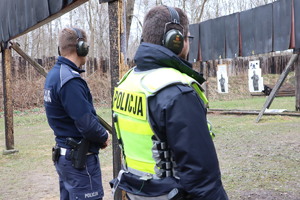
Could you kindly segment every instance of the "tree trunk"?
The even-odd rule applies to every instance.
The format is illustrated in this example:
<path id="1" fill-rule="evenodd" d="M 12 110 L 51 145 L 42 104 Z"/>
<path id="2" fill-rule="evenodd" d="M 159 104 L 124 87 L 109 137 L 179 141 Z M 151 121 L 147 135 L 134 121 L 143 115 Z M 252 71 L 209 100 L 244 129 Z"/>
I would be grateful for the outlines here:
<path id="1" fill-rule="evenodd" d="M 123 27 L 126 26 L 125 21 L 126 19 L 124 15 L 125 9 L 125 4 L 123 0 L 113 1 L 115 2 L 108 3 L 109 22 L 109 26 L 110 56 L 111 83 L 111 94 L 113 97 L 114 91 L 114 87 L 116 87 L 120 77 L 119 77 L 125 69 L 126 65 L 125 66 L 126 58 L 126 33 L 126 29 Z M 119 143 L 116 134 L 115 129 L 112 137 L 113 153 L 113 175 L 116 179 L 121 168 L 121 152 L 119 147 Z M 117 190 L 113 199 L 118 200 L 125 199 L 121 191 Z M 114 121 L 114 119 L 111 120 Z"/>
<path id="2" fill-rule="evenodd" d="M 132 21 L 134 9 L 135 0 L 127 0 L 126 11 L 126 40 L 127 42 L 126 47 L 128 47 L 128 44 L 130 32 Z"/>
<path id="3" fill-rule="evenodd" d="M 205 4 L 207 3 L 207 0 L 204 0 L 202 4 L 200 14 L 197 21 L 200 22 L 202 18 L 204 11 Z"/>
<path id="4" fill-rule="evenodd" d="M 295 109 L 296 111 L 300 111 L 300 61 L 299 56 L 297 62 L 296 61 L 294 66 L 295 70 L 295 74 L 296 84 L 295 90 L 296 102 Z"/>
<path id="5" fill-rule="evenodd" d="M 89 1 L 88 6 L 88 12 L 86 12 L 90 15 L 88 16 L 89 20 L 89 27 L 90 31 L 89 46 L 90 44 L 89 57 L 91 57 L 93 60 L 94 56 L 94 39 L 95 41 L 94 36 L 95 36 L 94 32 L 95 32 L 93 20 L 95 19 L 92 16 L 92 11 L 93 13 L 92 6 L 92 1 Z M 90 72 L 93 73 L 93 70 Z"/>

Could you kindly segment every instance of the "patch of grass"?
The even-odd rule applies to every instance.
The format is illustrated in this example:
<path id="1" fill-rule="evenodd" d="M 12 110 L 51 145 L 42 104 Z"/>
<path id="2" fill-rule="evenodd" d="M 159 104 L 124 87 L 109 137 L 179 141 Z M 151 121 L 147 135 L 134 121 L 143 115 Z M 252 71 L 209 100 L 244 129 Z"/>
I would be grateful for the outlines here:
<path id="1" fill-rule="evenodd" d="M 209 114 L 208 118 L 213 123 L 213 129 L 216 134 L 214 141 L 219 160 L 224 186 L 230 198 L 234 200 L 274 199 L 299 200 L 300 192 L 300 117 L 264 116 L 259 123 L 255 123 L 256 116 L 215 115 Z M 37 200 L 59 199 L 58 182 L 57 175 L 51 159 L 51 149 L 54 144 L 54 138 L 52 130 L 48 126 L 45 115 L 41 110 L 17 113 L 14 118 L 15 130 L 15 147 L 20 153 L 9 155 L 0 155 L 0 199 Z M 102 177 L 105 194 L 104 200 L 112 200 L 108 183 L 112 178 L 112 145 L 99 153 L 102 171 Z M 211 102 L 217 109 L 225 107 L 243 109 L 256 109 L 256 105 L 265 102 L 260 98 L 252 98 L 247 100 Z M 99 107 L 96 112 L 111 125 L 111 112 L 110 107 Z M 0 117 L 0 148 L 5 150 L 4 122 Z M 290 98 L 279 98 L 274 101 L 280 100 L 279 105 L 287 105 L 294 101 Z"/>
<path id="2" fill-rule="evenodd" d="M 254 110 L 261 110 L 267 99 L 267 97 L 252 97 L 248 99 L 230 100 L 217 101 L 213 101 L 209 102 L 210 108 L 227 109 L 233 109 Z M 296 101 L 295 97 L 276 97 L 273 101 L 270 107 L 270 109 L 286 109 L 290 111 L 294 111 L 295 109 L 295 101 Z"/>
<path id="3" fill-rule="evenodd" d="M 300 195 L 299 189 L 300 167 L 299 168 L 300 160 L 300 119 L 295 117 L 266 116 L 259 124 L 254 122 L 256 116 L 231 116 L 209 115 L 210 120 L 214 126 L 214 131 L 217 135 L 214 142 L 217 150 L 223 177 L 223 182 L 231 199 L 292 199 L 296 200 Z"/>
<path id="4" fill-rule="evenodd" d="M 49 126 L 46 119 L 45 113 L 41 113 L 40 109 L 27 111 L 17 112 L 14 117 L 14 137 L 15 149 L 19 150 L 19 153 L 7 155 L 0 154 L 0 171 L 1 175 L 0 180 L 0 199 L 17 199 L 21 200 L 34 199 L 59 199 L 58 182 L 58 177 L 51 159 L 51 150 L 53 145 L 55 144 L 53 132 Z M 112 178 L 112 149 L 111 146 L 104 150 L 100 151 L 101 167 L 106 180 L 105 185 L 106 190 L 109 191 L 108 183 Z M 110 108 L 106 107 L 97 109 L 97 113 L 109 123 L 111 122 L 111 115 Z M 5 150 L 4 119 L 0 117 L 0 149 Z"/>

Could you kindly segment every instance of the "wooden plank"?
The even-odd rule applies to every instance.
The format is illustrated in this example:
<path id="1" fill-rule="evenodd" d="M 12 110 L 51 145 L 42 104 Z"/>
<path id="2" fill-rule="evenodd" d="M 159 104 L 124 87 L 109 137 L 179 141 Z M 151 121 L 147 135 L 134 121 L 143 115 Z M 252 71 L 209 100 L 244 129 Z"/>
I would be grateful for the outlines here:
<path id="1" fill-rule="evenodd" d="M 203 74 L 205 79 L 208 80 L 209 76 L 209 70 L 207 64 L 207 62 L 203 62 L 202 65 L 203 63 Z M 206 83 L 205 81 L 203 85 L 204 87 L 206 99 L 207 97 L 208 101 L 210 96 L 209 89 L 209 83 L 207 80 Z"/>
<path id="2" fill-rule="evenodd" d="M 47 76 L 47 73 L 41 65 L 40 65 L 27 54 L 21 49 L 17 43 L 11 42 L 10 43 L 12 48 L 21 56 L 31 64 L 39 73 L 45 77 Z"/>
<path id="3" fill-rule="evenodd" d="M 298 54 L 293 54 L 286 67 L 279 78 L 274 88 L 273 88 L 271 93 L 267 99 L 265 103 L 256 120 L 256 122 L 257 124 L 260 120 L 266 109 L 269 108 L 272 102 L 273 101 L 278 90 L 280 88 L 284 81 L 290 71 L 292 67 L 292 66 L 297 59 L 298 58 Z"/>
<path id="4" fill-rule="evenodd" d="M 6 46 L 2 48 L 2 65 L 3 85 L 4 109 L 5 130 L 5 134 L 6 150 L 3 151 L 3 154 L 7 154 L 16 152 L 18 151 L 14 149 L 14 137 L 13 116 L 13 105 L 12 90 L 11 81 L 12 83 L 11 64 L 12 60 L 11 49 L 7 48 L 7 44 L 4 45 Z"/>
<path id="5" fill-rule="evenodd" d="M 260 110 L 241 110 L 233 109 L 235 110 L 223 109 L 208 109 L 208 113 L 211 114 L 218 114 L 231 115 L 255 115 L 259 114 Z M 289 116 L 300 117 L 300 112 L 297 112 L 286 111 L 282 112 L 265 112 L 264 115 L 272 115 Z"/>

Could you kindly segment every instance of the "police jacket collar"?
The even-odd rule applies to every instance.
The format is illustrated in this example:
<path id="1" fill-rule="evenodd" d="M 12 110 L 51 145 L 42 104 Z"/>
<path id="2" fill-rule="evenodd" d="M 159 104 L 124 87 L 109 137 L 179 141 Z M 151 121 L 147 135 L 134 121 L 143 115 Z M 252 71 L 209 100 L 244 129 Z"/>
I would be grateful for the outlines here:
<path id="1" fill-rule="evenodd" d="M 141 43 L 137 50 L 134 60 L 137 66 L 135 69 L 139 71 L 143 71 L 160 68 L 163 67 L 168 67 L 176 69 L 181 72 L 184 73 L 193 78 L 201 84 L 205 81 L 205 80 L 202 75 L 192 69 L 192 64 L 182 59 L 175 54 L 170 50 L 160 45 L 158 45 L 142 42 L 144 43 Z"/>
<path id="2" fill-rule="evenodd" d="M 70 60 L 64 57 L 60 56 L 59 56 L 57 60 L 57 64 L 62 65 L 60 64 L 65 64 L 72 68 L 74 70 L 79 73 L 85 72 L 85 70 L 83 70 L 77 67 L 75 63 L 74 63 Z"/>

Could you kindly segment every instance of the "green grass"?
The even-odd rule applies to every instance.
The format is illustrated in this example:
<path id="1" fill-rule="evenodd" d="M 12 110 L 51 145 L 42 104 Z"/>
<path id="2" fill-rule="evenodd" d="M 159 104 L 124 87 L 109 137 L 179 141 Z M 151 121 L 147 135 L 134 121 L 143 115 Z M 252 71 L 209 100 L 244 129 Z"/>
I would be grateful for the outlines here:
<path id="1" fill-rule="evenodd" d="M 222 181 L 230 199 L 235 200 L 276 199 L 299 200 L 300 190 L 300 118 L 281 116 L 264 116 L 258 124 L 254 122 L 257 116 L 215 115 L 209 114 L 208 119 L 213 123 L 213 129 L 216 134 L 214 141 L 218 156 L 222 175 Z M 31 199 L 58 200 L 58 184 L 57 175 L 51 160 L 51 149 L 54 143 L 54 137 L 42 109 L 16 112 L 14 116 L 14 127 L 15 149 L 19 149 L 19 153 L 8 155 L 0 155 L 0 200 L 13 199 L 24 200 Z M 254 97 L 247 100 L 210 102 L 211 108 L 242 109 L 261 109 L 265 99 L 261 97 Z M 104 200 L 111 200 L 110 191 L 108 184 L 112 177 L 112 150 L 111 146 L 99 153 L 102 171 L 104 188 L 106 193 Z M 272 108 L 292 110 L 295 103 L 293 97 L 275 98 Z M 97 113 L 111 124 L 111 112 L 109 107 L 97 109 Z M 3 116 L 0 120 L 0 149 L 5 150 L 4 121 Z"/>
<path id="2" fill-rule="evenodd" d="M 218 154 L 223 177 L 223 182 L 228 192 L 231 199 L 292 199 L 296 200 L 300 195 L 300 186 L 299 182 L 300 176 L 300 119 L 295 117 L 265 116 L 260 123 L 254 123 L 255 116 L 227 116 L 209 115 L 209 118 L 214 126 L 214 130 L 216 134 L 215 144 Z"/>
<path id="3" fill-rule="evenodd" d="M 0 180 L 0 200 L 9 199 L 58 199 L 58 186 L 57 175 L 51 159 L 51 147 L 55 144 L 53 132 L 48 125 L 45 114 L 40 110 L 28 110 L 30 111 L 14 112 L 14 146 L 18 153 L 7 155 L 0 154 L 0 171 L 1 175 Z M 104 169 L 111 166 L 111 147 L 110 147 L 100 152 L 101 165 Z M 5 150 L 4 120 L 2 116 L 0 119 L 0 149 Z M 99 108 L 97 113 L 110 123 L 111 121 L 111 113 L 109 108 Z M 112 177 L 112 175 L 106 178 L 108 182 Z"/>
<path id="4" fill-rule="evenodd" d="M 233 109 L 254 110 L 261 110 L 267 99 L 267 97 L 252 97 L 248 99 L 239 100 L 221 101 L 213 101 L 209 103 L 210 108 L 219 109 Z M 295 109 L 295 104 L 296 100 L 295 97 L 275 97 L 270 107 L 270 109 L 286 109 L 290 111 L 294 111 Z"/>

